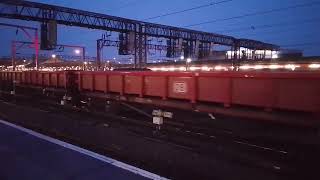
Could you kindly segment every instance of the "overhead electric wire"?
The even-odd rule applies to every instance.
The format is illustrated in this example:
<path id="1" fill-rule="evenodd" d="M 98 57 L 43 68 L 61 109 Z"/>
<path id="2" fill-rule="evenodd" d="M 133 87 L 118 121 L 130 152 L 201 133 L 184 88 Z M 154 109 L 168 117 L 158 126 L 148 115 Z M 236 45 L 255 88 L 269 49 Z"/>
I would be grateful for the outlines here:
<path id="1" fill-rule="evenodd" d="M 212 2 L 211 3 L 198 6 L 182 10 L 178 11 L 171 12 L 156 16 L 150 17 L 142 20 L 144 21 L 151 20 L 151 19 L 155 19 L 168 16 L 174 15 L 187 12 L 190 11 L 196 10 L 199 9 L 208 7 L 216 5 L 225 3 L 233 1 L 234 0 L 222 0 L 224 1 Z"/>
<path id="2" fill-rule="evenodd" d="M 124 3 L 124 5 L 117 7 L 113 9 L 108 10 L 108 12 L 112 12 L 125 8 L 129 7 L 135 4 L 140 3 L 140 1 L 136 0 L 130 2 Z"/>
<path id="3" fill-rule="evenodd" d="M 298 35 L 296 34 L 288 34 L 287 33 L 288 37 L 293 37 L 293 35 L 295 39 L 303 38 L 304 39 L 314 38 L 318 37 L 318 32 L 309 32 L 307 33 L 299 33 Z M 282 35 L 281 39 L 278 37 L 272 37 L 261 39 L 266 42 L 276 41 L 280 41 L 284 39 L 288 39 L 286 38 L 282 38 L 284 37 L 286 37 Z M 283 32 L 285 32 L 284 30 Z"/>
<path id="4" fill-rule="evenodd" d="M 285 22 L 272 24 L 258 25 L 259 26 L 244 27 L 232 29 L 222 31 L 218 31 L 216 32 L 220 33 L 236 32 L 247 31 L 259 29 L 265 29 L 277 27 L 286 26 L 292 26 L 304 24 L 315 23 L 320 22 L 320 18 L 311 18 L 313 19 L 300 20 L 302 21 L 294 22 Z"/>
<path id="5" fill-rule="evenodd" d="M 282 44 L 277 42 L 280 42 L 284 40 L 288 40 L 287 39 L 281 38 L 281 40 L 278 36 L 277 38 L 270 38 L 258 39 L 258 40 L 268 43 L 277 44 Z M 300 36 L 301 38 L 302 36 L 303 38 L 304 36 L 304 40 L 313 38 L 313 40 L 316 35 L 314 34 L 308 34 L 306 35 L 302 35 Z M 279 45 L 283 47 L 290 46 L 300 46 L 305 45 L 304 43 L 300 44 L 301 43 L 297 44 L 285 44 Z M 309 38 L 305 38 L 305 37 L 308 37 Z M 312 44 L 313 43 L 309 44 L 312 45 Z"/>
<path id="6" fill-rule="evenodd" d="M 184 26 L 185 27 L 192 27 L 201 25 L 214 23 L 217 22 L 227 21 L 235 19 L 239 19 L 252 16 L 256 16 L 261 15 L 268 14 L 276 12 L 287 11 L 285 10 L 295 9 L 303 7 L 309 7 L 315 5 L 319 5 L 320 3 L 320 1 L 314 1 L 310 2 L 301 4 L 296 4 L 296 5 L 279 8 L 271 9 L 263 11 L 253 12 L 255 13 L 249 13 L 241 15 L 231 17 L 227 18 L 216 19 L 214 20 L 197 23 Z"/>
<path id="7" fill-rule="evenodd" d="M 289 27 L 291 28 L 287 28 L 280 30 L 265 31 L 267 32 L 263 31 L 262 33 L 261 31 L 257 32 L 258 31 L 253 32 L 245 33 L 245 35 L 255 35 L 263 33 L 265 36 L 265 34 L 272 35 L 276 35 L 282 33 L 293 31 L 302 30 L 298 27 Z M 243 30 L 242 32 L 244 32 Z"/>
<path id="8" fill-rule="evenodd" d="M 320 45 L 320 41 L 318 42 L 310 42 L 302 43 L 294 44 L 280 45 L 282 47 L 296 47 L 307 46 Z"/>

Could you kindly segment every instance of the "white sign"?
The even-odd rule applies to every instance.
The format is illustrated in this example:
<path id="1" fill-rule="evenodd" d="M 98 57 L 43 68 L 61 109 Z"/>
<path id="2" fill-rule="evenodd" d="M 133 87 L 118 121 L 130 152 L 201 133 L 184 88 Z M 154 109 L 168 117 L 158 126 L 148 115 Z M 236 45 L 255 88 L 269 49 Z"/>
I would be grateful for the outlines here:
<path id="1" fill-rule="evenodd" d="M 171 118 L 172 120 L 173 116 L 173 113 L 171 112 L 163 112 L 163 117 L 167 118 Z"/>
<path id="2" fill-rule="evenodd" d="M 155 116 L 160 116 L 158 117 L 162 116 L 162 111 L 160 110 L 153 110 L 152 115 Z"/>
<path id="3" fill-rule="evenodd" d="M 153 117 L 153 124 L 162 125 L 163 123 L 163 117 Z"/>
<path id="4" fill-rule="evenodd" d="M 155 116 L 160 117 L 171 118 L 172 120 L 173 116 L 173 113 L 171 112 L 167 112 L 160 110 L 153 110 L 152 115 Z"/>

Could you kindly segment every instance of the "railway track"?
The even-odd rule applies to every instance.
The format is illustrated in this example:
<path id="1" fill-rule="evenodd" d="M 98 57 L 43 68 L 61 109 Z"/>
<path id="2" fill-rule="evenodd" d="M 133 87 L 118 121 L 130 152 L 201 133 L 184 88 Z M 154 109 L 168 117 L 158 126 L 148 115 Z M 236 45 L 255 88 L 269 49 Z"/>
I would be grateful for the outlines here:
<path id="1" fill-rule="evenodd" d="M 296 152 L 291 152 L 292 148 L 286 149 L 280 149 L 271 145 L 267 146 L 261 145 L 266 143 L 255 143 L 238 137 L 233 133 L 235 132 L 218 129 L 210 129 L 210 130 L 199 127 L 192 126 L 192 128 L 178 123 L 165 123 L 159 132 L 150 121 L 132 118 L 129 117 L 129 113 L 120 115 L 112 115 L 97 111 L 90 111 L 86 108 L 77 108 L 69 106 L 61 106 L 57 103 L 53 101 L 43 100 L 37 100 L 32 103 L 34 107 L 48 113 L 62 113 L 67 116 L 74 116 L 75 112 L 90 117 L 94 116 L 96 120 L 87 122 L 89 126 L 105 125 L 109 123 L 117 124 L 120 126 L 127 126 L 127 131 L 133 135 L 151 141 L 177 147 L 196 153 L 210 157 L 218 155 L 231 161 L 239 163 L 246 166 L 257 167 L 285 175 L 291 175 L 295 170 L 295 164 L 299 163 L 291 159 Z M 101 153 L 101 149 L 105 149 L 105 153 L 113 153 L 112 148 L 100 147 L 94 144 L 86 144 L 85 146 L 94 149 L 98 149 Z M 30 104 L 28 97 L 23 97 L 27 99 L 15 101 L 19 104 L 23 106 Z M 82 144 L 79 139 L 72 139 L 70 140 Z M 57 135 L 67 139 L 69 138 L 62 134 Z M 46 131 L 41 129 L 41 127 L 37 127 L 36 126 L 37 130 Z M 56 134 L 58 132 L 52 132 Z M 294 164 L 292 167 L 292 161 Z"/>

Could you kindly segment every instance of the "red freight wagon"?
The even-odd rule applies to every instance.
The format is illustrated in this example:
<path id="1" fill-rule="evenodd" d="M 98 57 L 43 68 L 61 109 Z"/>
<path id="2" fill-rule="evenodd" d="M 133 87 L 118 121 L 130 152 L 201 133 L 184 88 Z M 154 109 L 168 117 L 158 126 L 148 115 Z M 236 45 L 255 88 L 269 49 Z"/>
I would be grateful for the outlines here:
<path id="1" fill-rule="evenodd" d="M 68 74 L 73 73 L 77 73 L 77 77 L 78 87 L 80 91 L 90 91 L 98 93 L 114 93 L 125 96 L 131 96 L 151 98 L 166 100 L 170 102 L 173 100 L 191 104 L 211 103 L 216 104 L 222 104 L 227 107 L 237 105 L 260 108 L 290 110 L 288 111 L 320 112 L 320 72 L 201 72 L 133 72 L 41 72 L 31 71 L 29 72 L 0 72 L 1 80 L 19 80 L 24 84 L 36 85 L 44 87 L 49 87 L 66 88 L 67 78 Z"/>
<path id="2" fill-rule="evenodd" d="M 198 99 L 199 101 L 210 102 L 224 103 L 226 105 L 230 105 L 231 103 L 231 98 L 230 94 L 232 91 L 232 82 L 231 78 L 225 77 L 198 77 L 197 88 L 198 86 Z"/>
<path id="3" fill-rule="evenodd" d="M 162 88 L 166 86 L 167 81 L 166 78 L 168 77 L 154 76 L 148 76 L 144 77 L 144 87 L 143 91 L 144 95 L 148 96 L 163 97 L 163 99 L 166 99 L 166 94 L 167 90 L 168 89 Z"/>
<path id="4" fill-rule="evenodd" d="M 149 97 L 156 97 L 164 99 L 186 100 L 192 103 L 203 102 L 221 103 L 226 106 L 239 105 L 273 109 L 281 109 L 299 111 L 316 112 L 320 112 L 320 98 L 319 94 L 320 90 L 320 73 L 305 73 L 300 72 L 296 73 L 272 72 L 259 73 L 253 72 L 209 72 L 211 73 L 160 72 L 79 72 L 78 76 L 82 80 L 79 84 L 79 90 L 88 90 L 93 91 L 118 93 L 122 95 L 136 95 L 140 97 L 148 96 Z"/>
<path id="5" fill-rule="evenodd" d="M 94 82 L 93 82 L 95 86 L 94 89 L 98 91 L 105 92 L 107 92 L 104 90 L 106 90 L 108 85 L 106 84 L 108 83 L 107 80 L 107 76 L 103 74 L 97 74 L 99 75 L 95 75 L 94 80 Z"/>
<path id="6" fill-rule="evenodd" d="M 107 82 L 108 87 L 107 91 L 112 92 L 116 92 L 121 94 L 122 96 L 123 94 L 123 78 L 125 78 L 121 75 L 111 74 L 108 77 L 108 84 Z"/>
<path id="7" fill-rule="evenodd" d="M 51 73 L 50 78 L 50 85 L 53 87 L 58 87 L 58 77 L 57 73 Z"/>
<path id="8" fill-rule="evenodd" d="M 21 82 L 22 84 L 26 83 L 26 72 L 22 72 L 21 75 Z"/>
<path id="9" fill-rule="evenodd" d="M 38 73 L 40 76 L 40 73 L 33 71 L 34 72 L 30 72 L 31 80 L 31 84 L 33 85 L 37 85 L 38 81 Z"/>
<path id="10" fill-rule="evenodd" d="M 38 78 L 38 84 L 43 86 L 50 87 L 64 88 L 65 86 L 66 81 L 66 77 L 65 72 L 40 72 Z"/>

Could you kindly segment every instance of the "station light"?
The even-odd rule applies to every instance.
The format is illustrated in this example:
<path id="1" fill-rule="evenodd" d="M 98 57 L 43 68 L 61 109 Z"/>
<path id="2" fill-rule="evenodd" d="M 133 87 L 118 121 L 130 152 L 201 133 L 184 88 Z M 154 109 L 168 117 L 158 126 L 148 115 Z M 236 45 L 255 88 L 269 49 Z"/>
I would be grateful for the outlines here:
<path id="1" fill-rule="evenodd" d="M 191 60 L 193 59 L 189 58 L 187 59 L 187 63 L 189 63 L 193 61 Z"/>
<path id="2" fill-rule="evenodd" d="M 207 66 L 202 66 L 201 69 L 203 71 L 209 71 L 211 69 Z"/>
<path id="3" fill-rule="evenodd" d="M 184 60 L 184 56 L 180 56 L 180 59 L 183 60 Z"/>
<path id="4" fill-rule="evenodd" d="M 73 52 L 75 52 L 75 54 L 79 55 L 81 51 L 78 49 L 77 49 Z"/>
<path id="5" fill-rule="evenodd" d="M 56 55 L 54 54 L 51 55 L 52 58 L 56 58 Z"/>
<path id="6" fill-rule="evenodd" d="M 276 59 L 279 58 L 279 54 L 278 56 L 279 52 L 277 51 L 271 51 L 271 57 L 272 59 Z"/>
<path id="7" fill-rule="evenodd" d="M 223 66 L 215 66 L 214 69 L 217 70 L 227 70 L 227 68 Z"/>
<path id="8" fill-rule="evenodd" d="M 286 69 L 290 69 L 294 71 L 296 68 L 301 67 L 299 65 L 289 64 L 288 64 L 283 67 Z"/>
<path id="9" fill-rule="evenodd" d="M 251 68 L 252 67 L 248 65 L 244 65 L 239 67 L 241 68 L 239 69 L 247 70 Z"/>
<path id="10" fill-rule="evenodd" d="M 270 65 L 269 68 L 272 69 L 278 69 L 282 67 L 283 66 L 277 65 Z"/>
<path id="11" fill-rule="evenodd" d="M 310 63 L 309 68 L 313 69 L 317 69 L 320 68 L 320 64 L 311 64 Z"/>
<path id="12" fill-rule="evenodd" d="M 163 67 L 162 66 L 161 71 L 167 71 L 167 68 Z"/>
<path id="13" fill-rule="evenodd" d="M 255 64 L 254 69 L 259 70 L 264 68 L 264 66 L 262 65 L 256 65 Z"/>
<path id="14" fill-rule="evenodd" d="M 278 54 L 273 54 L 272 57 L 272 59 L 276 59 L 279 58 Z"/>

